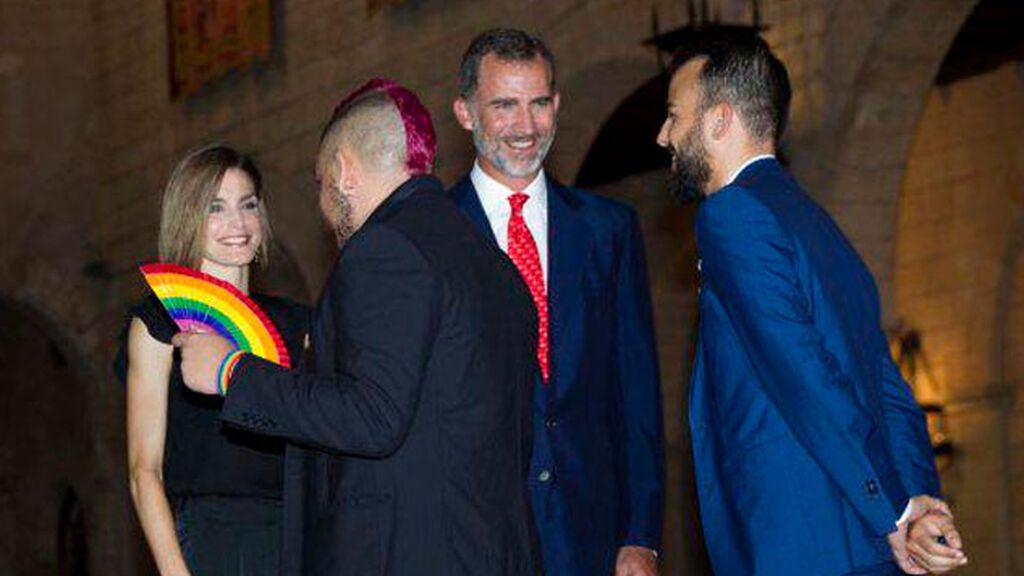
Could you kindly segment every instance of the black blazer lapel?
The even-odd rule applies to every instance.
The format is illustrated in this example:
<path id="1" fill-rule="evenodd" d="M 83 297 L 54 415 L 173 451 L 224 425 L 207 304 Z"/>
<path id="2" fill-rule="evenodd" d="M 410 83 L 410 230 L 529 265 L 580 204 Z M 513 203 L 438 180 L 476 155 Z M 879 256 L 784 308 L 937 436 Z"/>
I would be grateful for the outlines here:
<path id="1" fill-rule="evenodd" d="M 450 198 L 455 202 L 463 213 L 467 215 L 480 230 L 493 242 L 497 242 L 490 224 L 483 209 L 482 204 L 469 176 L 470 175 L 466 175 L 453 187 L 449 193 Z"/>

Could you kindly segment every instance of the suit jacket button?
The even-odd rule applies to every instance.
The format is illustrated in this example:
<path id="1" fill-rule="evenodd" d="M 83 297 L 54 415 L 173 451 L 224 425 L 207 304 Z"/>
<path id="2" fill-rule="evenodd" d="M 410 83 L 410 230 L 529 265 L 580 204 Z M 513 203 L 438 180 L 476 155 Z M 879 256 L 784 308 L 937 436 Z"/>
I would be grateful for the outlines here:
<path id="1" fill-rule="evenodd" d="M 870 479 L 865 482 L 865 489 L 868 494 L 874 496 L 878 494 L 878 486 L 874 479 Z"/>
<path id="2" fill-rule="evenodd" d="M 546 483 L 550 481 L 552 476 L 551 472 L 548 470 L 542 470 L 538 475 L 538 480 L 543 483 Z"/>
<path id="3" fill-rule="evenodd" d="M 546 428 L 551 429 L 555 428 L 559 425 L 557 419 L 553 418 L 547 418 L 544 423 Z"/>

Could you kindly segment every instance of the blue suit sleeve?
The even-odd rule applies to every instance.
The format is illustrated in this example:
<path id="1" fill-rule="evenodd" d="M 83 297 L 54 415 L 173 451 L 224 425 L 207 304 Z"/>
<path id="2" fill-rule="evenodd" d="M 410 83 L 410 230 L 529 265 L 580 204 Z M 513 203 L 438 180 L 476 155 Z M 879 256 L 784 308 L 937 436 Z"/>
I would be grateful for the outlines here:
<path id="1" fill-rule="evenodd" d="M 342 361 L 334 373 L 324 374 L 290 370 L 247 354 L 233 372 L 221 419 L 233 425 L 323 449 L 369 457 L 386 457 L 402 445 L 413 420 L 422 388 L 422 377 L 439 323 L 440 283 L 416 248 L 397 232 L 381 227 L 367 229 L 351 239 L 342 254 L 338 278 L 333 278 L 326 289 L 332 291 L 333 319 L 338 325 Z"/>
<path id="2" fill-rule="evenodd" d="M 823 336 L 815 326 L 810 300 L 798 278 L 800 257 L 790 236 L 783 230 L 773 213 L 747 190 L 730 186 L 709 197 L 701 208 L 697 223 L 702 259 L 702 281 L 719 295 L 761 386 L 803 448 L 812 456 L 868 525 L 879 535 L 890 533 L 908 498 L 891 474 L 882 477 L 867 453 L 866 438 L 872 428 L 872 419 L 852 395 L 850 379 L 842 373 L 838 362 L 826 347 Z"/>
<path id="3" fill-rule="evenodd" d="M 660 545 L 664 491 L 663 432 L 660 387 L 647 266 L 640 228 L 631 210 L 623 236 L 621 256 L 617 273 L 617 366 L 622 398 L 624 440 L 623 444 L 622 501 L 627 508 L 622 545 L 637 545 L 657 550 Z"/>
<path id="4" fill-rule="evenodd" d="M 909 386 L 904 380 L 886 348 L 882 357 L 883 401 L 884 415 L 889 434 L 890 447 L 901 482 L 910 496 L 927 495 L 940 498 L 940 489 L 925 419 L 920 407 L 915 400 Z"/>

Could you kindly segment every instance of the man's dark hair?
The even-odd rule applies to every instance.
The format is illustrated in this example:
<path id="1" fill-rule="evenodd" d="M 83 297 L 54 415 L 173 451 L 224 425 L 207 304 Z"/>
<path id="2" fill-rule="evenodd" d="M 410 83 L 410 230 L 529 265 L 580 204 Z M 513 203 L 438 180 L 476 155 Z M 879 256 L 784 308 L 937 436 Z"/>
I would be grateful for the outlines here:
<path id="1" fill-rule="evenodd" d="M 766 42 L 758 36 L 727 36 L 729 37 L 702 38 L 680 48 L 673 57 L 671 69 L 672 75 L 688 62 L 696 58 L 704 58 L 705 62 L 699 76 L 701 93 L 697 113 L 702 114 L 717 103 L 725 102 L 737 109 L 752 136 L 761 141 L 770 140 L 777 145 L 786 127 L 791 96 L 791 87 L 785 66 L 771 51 Z"/>
<path id="2" fill-rule="evenodd" d="M 521 30 L 502 28 L 495 28 L 483 32 L 474 39 L 463 56 L 459 74 L 459 95 L 465 99 L 471 98 L 477 88 L 481 62 L 486 55 L 494 54 L 500 59 L 507 62 L 513 61 L 520 62 L 532 61 L 539 56 L 547 63 L 550 75 L 551 89 L 555 87 L 555 62 L 553 54 L 541 40 Z"/>

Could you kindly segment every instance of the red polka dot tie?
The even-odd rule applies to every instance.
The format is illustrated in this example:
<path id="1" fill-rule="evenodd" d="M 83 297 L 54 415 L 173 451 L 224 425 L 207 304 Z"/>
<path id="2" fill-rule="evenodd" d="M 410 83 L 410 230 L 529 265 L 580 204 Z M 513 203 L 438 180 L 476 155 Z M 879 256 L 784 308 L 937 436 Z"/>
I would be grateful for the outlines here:
<path id="1" fill-rule="evenodd" d="M 548 306 L 544 281 L 538 249 L 522 215 L 522 207 L 529 199 L 528 195 L 521 193 L 514 193 L 508 199 L 512 210 L 508 225 L 508 254 L 527 284 L 538 312 L 538 345 L 537 354 L 544 382 L 548 382 L 549 372 Z"/>

